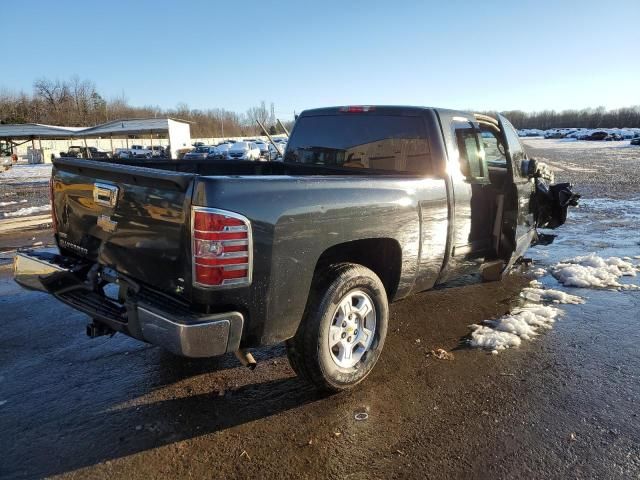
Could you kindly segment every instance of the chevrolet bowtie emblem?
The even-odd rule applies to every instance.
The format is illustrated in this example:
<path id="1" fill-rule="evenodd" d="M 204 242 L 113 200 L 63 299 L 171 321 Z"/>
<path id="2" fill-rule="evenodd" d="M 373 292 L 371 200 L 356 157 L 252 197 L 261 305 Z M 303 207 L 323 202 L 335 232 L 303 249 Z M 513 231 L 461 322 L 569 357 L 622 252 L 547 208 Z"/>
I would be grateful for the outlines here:
<path id="1" fill-rule="evenodd" d="M 100 215 L 97 220 L 97 225 L 107 232 L 111 233 L 115 231 L 117 227 L 118 222 L 113 220 L 107 215 Z"/>

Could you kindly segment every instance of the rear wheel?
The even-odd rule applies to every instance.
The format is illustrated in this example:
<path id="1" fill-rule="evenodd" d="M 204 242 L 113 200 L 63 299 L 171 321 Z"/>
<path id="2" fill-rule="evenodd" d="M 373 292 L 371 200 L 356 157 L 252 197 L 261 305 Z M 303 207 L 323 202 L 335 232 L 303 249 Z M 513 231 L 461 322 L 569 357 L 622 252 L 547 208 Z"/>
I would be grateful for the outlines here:
<path id="1" fill-rule="evenodd" d="M 388 302 L 383 284 L 374 272 L 360 265 L 345 263 L 331 266 L 317 275 L 313 282 L 311 297 L 297 334 L 287 342 L 288 357 L 293 368 L 298 375 L 323 390 L 338 391 L 350 388 L 362 381 L 372 370 L 380 355 L 385 341 L 388 323 Z"/>

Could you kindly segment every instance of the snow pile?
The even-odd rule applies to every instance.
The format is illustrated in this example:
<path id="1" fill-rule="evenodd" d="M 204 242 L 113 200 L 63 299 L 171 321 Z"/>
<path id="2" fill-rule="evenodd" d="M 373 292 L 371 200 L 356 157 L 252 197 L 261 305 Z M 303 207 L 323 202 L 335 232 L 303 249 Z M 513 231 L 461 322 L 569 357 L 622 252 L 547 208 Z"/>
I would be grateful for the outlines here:
<path id="1" fill-rule="evenodd" d="M 474 347 L 488 349 L 497 354 L 501 350 L 520 346 L 522 340 L 531 340 L 543 330 L 550 329 L 558 316 L 562 315 L 562 311 L 558 307 L 532 304 L 525 305 L 495 320 L 485 320 L 481 326 L 476 324 L 469 326 L 472 330 L 470 344 Z"/>
<path id="2" fill-rule="evenodd" d="M 630 262 L 617 257 L 602 258 L 593 253 L 585 256 L 579 256 L 556 264 L 551 270 L 552 275 L 563 285 L 585 288 L 640 289 L 637 285 L 621 284 L 618 279 L 623 276 L 635 276 L 638 268 Z"/>
<path id="3" fill-rule="evenodd" d="M 4 219 L 5 218 L 23 216 L 31 215 L 33 214 L 50 211 L 51 209 L 51 205 L 42 205 L 44 206 L 30 207 L 25 207 L 13 212 L 8 212 L 3 214 Z"/>
<path id="4" fill-rule="evenodd" d="M 470 325 L 472 331 L 469 343 L 472 347 L 487 349 L 491 350 L 494 355 L 502 350 L 520 346 L 523 340 L 531 340 L 543 331 L 551 328 L 558 317 L 564 314 L 557 306 L 546 305 L 542 303 L 567 304 L 580 304 L 585 302 L 581 297 L 556 290 L 543 288 L 540 282 L 533 280 L 521 293 L 521 297 L 525 299 L 524 305 L 497 319 L 484 321 L 480 324 Z"/>
<path id="5" fill-rule="evenodd" d="M 547 271 L 543 268 L 539 267 L 537 268 L 531 272 L 534 275 L 539 277 L 543 276 L 547 274 Z"/>
<path id="6" fill-rule="evenodd" d="M 562 291 L 551 289 L 542 289 L 536 286 L 524 288 L 521 294 L 522 297 L 531 302 L 541 303 L 544 302 L 549 302 L 557 304 L 584 304 L 584 298 L 574 295 L 572 295 Z"/>
<path id="7" fill-rule="evenodd" d="M 25 203 L 28 201 L 25 199 L 19 202 L 17 201 L 12 201 L 0 202 L 0 207 L 3 207 L 13 205 L 20 203 Z"/>

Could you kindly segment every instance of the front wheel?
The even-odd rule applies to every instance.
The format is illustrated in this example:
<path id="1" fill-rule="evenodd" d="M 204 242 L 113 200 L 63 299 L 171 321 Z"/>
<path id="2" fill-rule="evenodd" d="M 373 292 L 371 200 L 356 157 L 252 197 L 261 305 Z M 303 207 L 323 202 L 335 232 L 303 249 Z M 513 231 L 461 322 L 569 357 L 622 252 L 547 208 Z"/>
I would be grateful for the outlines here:
<path id="1" fill-rule="evenodd" d="M 351 388 L 366 378 L 379 358 L 386 337 L 389 313 L 385 288 L 376 274 L 365 266 L 344 263 L 331 266 L 318 274 L 314 280 L 308 305 L 296 335 L 287 342 L 288 357 L 295 372 L 301 377 L 323 390 L 339 391 Z"/>

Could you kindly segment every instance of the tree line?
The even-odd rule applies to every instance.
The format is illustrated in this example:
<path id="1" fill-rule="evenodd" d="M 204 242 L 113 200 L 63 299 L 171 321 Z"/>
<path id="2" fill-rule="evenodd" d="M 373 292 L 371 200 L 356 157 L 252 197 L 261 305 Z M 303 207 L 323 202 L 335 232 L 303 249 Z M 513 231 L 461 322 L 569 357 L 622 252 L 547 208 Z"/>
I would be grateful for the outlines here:
<path id="1" fill-rule="evenodd" d="M 208 109 L 192 109 L 186 104 L 179 104 L 173 109 L 165 109 L 155 106 L 131 106 L 124 95 L 107 100 L 99 93 L 94 82 L 73 76 L 67 80 L 36 79 L 31 93 L 0 90 L 0 123 L 37 123 L 55 125 L 85 127 L 120 119 L 158 117 L 169 117 L 194 122 L 191 126 L 192 136 L 197 138 L 242 136 L 262 134 L 255 120 L 259 120 L 269 129 L 271 134 L 281 133 L 276 125 L 275 108 L 272 102 L 268 108 L 265 101 L 241 114 L 220 108 Z M 288 129 L 292 122 L 283 122 Z"/>
<path id="2" fill-rule="evenodd" d="M 118 119 L 156 117 L 171 117 L 194 122 L 191 128 L 193 137 L 225 137 L 261 134 L 255 120 L 260 120 L 273 133 L 278 133 L 273 103 L 267 108 L 265 101 L 241 114 L 220 108 L 208 109 L 193 109 L 183 103 L 172 109 L 165 109 L 155 106 L 131 106 L 124 95 L 107 100 L 98 92 L 94 82 L 75 76 L 66 80 L 36 79 L 31 93 L 0 90 L 0 123 L 38 123 L 68 126 L 90 126 Z M 516 128 L 548 129 L 553 128 L 593 128 L 640 127 L 640 105 L 618 109 L 608 110 L 603 107 L 575 110 L 527 112 L 516 110 L 502 112 Z M 286 122 L 285 126 L 290 129 L 292 122 Z"/>
<path id="3" fill-rule="evenodd" d="M 539 129 L 543 130 L 555 128 L 587 128 L 591 129 L 604 128 L 640 128 L 640 106 L 632 106 L 623 108 L 607 110 L 604 107 L 557 111 L 553 110 L 545 110 L 537 112 L 527 112 L 516 110 L 501 112 L 517 128 Z"/>

